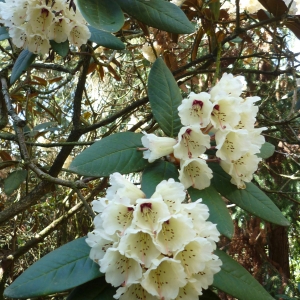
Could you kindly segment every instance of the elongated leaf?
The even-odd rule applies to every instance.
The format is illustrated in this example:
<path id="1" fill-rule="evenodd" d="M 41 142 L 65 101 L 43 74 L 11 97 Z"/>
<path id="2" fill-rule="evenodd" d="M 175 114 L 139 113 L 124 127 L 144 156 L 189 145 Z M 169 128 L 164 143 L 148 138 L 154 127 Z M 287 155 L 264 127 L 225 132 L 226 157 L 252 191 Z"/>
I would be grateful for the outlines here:
<path id="1" fill-rule="evenodd" d="M 210 215 L 208 220 L 215 224 L 217 224 L 217 228 L 221 234 L 231 239 L 233 235 L 234 231 L 233 223 L 231 217 L 227 208 L 224 202 L 221 197 L 212 185 L 202 190 L 195 189 L 193 188 L 189 188 L 188 191 L 192 201 L 195 201 L 202 197 L 202 203 L 206 204 L 209 208 Z"/>
<path id="2" fill-rule="evenodd" d="M 51 252 L 35 263 L 24 272 L 5 290 L 4 295 L 11 298 L 28 298 L 47 295 L 67 290 L 104 275 L 99 272 L 99 266 L 89 258 L 90 247 L 86 244 L 85 237 L 73 241 Z"/>
<path id="3" fill-rule="evenodd" d="M 161 181 L 166 180 L 170 178 L 172 178 L 176 181 L 178 181 L 178 171 L 174 164 L 164 161 L 159 160 L 151 164 L 146 168 L 145 169 L 142 175 L 142 183 L 141 187 L 142 191 L 146 194 L 147 197 L 151 197 L 152 195 L 155 191 L 156 187 Z"/>
<path id="4" fill-rule="evenodd" d="M 0 41 L 4 40 L 9 38 L 9 34 L 6 28 L 4 27 L 0 27 Z"/>
<path id="5" fill-rule="evenodd" d="M 273 144 L 266 142 L 262 145 L 262 146 L 260 150 L 260 153 L 256 155 L 261 158 L 266 159 L 272 156 L 275 150 L 275 146 Z"/>
<path id="6" fill-rule="evenodd" d="M 119 172 L 123 174 L 139 171 L 148 165 L 148 161 L 143 158 L 143 152 L 136 149 L 142 147 L 141 138 L 144 135 L 130 132 L 124 132 L 122 133 L 116 133 L 97 142 L 85 150 L 74 159 L 70 166 L 70 170 L 82 175 L 93 176 L 108 176 L 115 172 Z"/>
<path id="7" fill-rule="evenodd" d="M 270 198 L 257 187 L 252 183 L 246 183 L 246 189 L 239 189 L 234 185 L 230 183 L 230 176 L 222 170 L 220 166 L 216 164 L 208 164 L 213 171 L 213 175 L 212 184 L 217 191 L 231 201 L 252 214 L 272 223 L 277 224 L 283 226 L 288 226 L 289 222 L 283 215 L 277 207 Z"/>
<path id="8" fill-rule="evenodd" d="M 138 20 L 150 26 L 166 31 L 173 33 L 190 33 L 194 32 L 194 27 L 180 8 L 175 5 L 170 3 L 166 1 L 158 0 L 152 0 L 148 1 L 142 0 L 116 0 L 124 11 Z"/>
<path id="9" fill-rule="evenodd" d="M 7 195 L 11 195 L 22 183 L 26 178 L 27 176 L 27 170 L 17 170 L 13 172 L 9 174 L 9 175 L 4 181 L 4 191 Z"/>
<path id="10" fill-rule="evenodd" d="M 56 42 L 52 40 L 51 39 L 50 43 L 53 50 L 58 54 L 63 57 L 67 56 L 67 55 L 69 52 L 69 42 L 67 39 L 65 42 L 59 43 Z"/>
<path id="11" fill-rule="evenodd" d="M 95 28 L 101 30 L 111 32 L 115 32 L 121 29 L 124 23 L 124 16 L 122 11 L 119 5 L 113 0 L 78 0 L 77 4 L 83 16 L 90 25 Z"/>
<path id="12" fill-rule="evenodd" d="M 98 278 L 84 284 L 75 288 L 70 294 L 67 298 L 67 300 L 111 300 L 113 299 L 113 295 L 116 293 L 116 289 L 106 282 L 104 276 L 99 278 Z"/>
<path id="13" fill-rule="evenodd" d="M 100 45 L 108 48 L 117 50 L 121 50 L 125 49 L 125 45 L 121 42 L 122 41 L 110 33 L 103 31 L 97 29 L 92 27 L 93 26 L 88 26 L 90 33 L 91 31 L 91 36 L 89 40 Z"/>
<path id="14" fill-rule="evenodd" d="M 10 79 L 10 84 L 13 84 L 21 75 L 23 71 L 27 70 L 27 69 L 32 63 L 36 57 L 38 55 L 36 55 L 32 53 L 27 50 L 23 50 L 20 54 L 15 63 L 13 67 Z"/>
<path id="15" fill-rule="evenodd" d="M 166 135 L 170 137 L 175 137 L 179 131 L 182 126 L 178 113 L 178 107 L 182 101 L 182 97 L 180 91 L 176 82 L 171 72 L 160 57 L 155 62 L 152 67 L 149 75 L 148 86 L 148 92 L 150 104 L 153 112 L 154 117 Z"/>
<path id="16" fill-rule="evenodd" d="M 273 299 L 263 287 L 256 281 L 252 275 L 237 262 L 223 251 L 217 250 L 216 249 L 215 253 L 222 261 L 221 271 L 214 275 L 214 279 L 213 286 L 241 300 L 271 300 Z"/>

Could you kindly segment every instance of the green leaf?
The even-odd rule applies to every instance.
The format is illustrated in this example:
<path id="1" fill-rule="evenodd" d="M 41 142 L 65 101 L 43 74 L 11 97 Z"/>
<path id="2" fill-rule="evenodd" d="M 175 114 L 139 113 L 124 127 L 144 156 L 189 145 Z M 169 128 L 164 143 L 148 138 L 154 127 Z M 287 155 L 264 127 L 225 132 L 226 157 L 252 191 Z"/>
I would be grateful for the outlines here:
<path id="1" fill-rule="evenodd" d="M 124 11 L 138 20 L 148 25 L 168 32 L 175 33 L 192 33 L 195 29 L 192 23 L 188 19 L 181 9 L 175 5 L 166 1 L 158 0 L 152 0 L 148 1 L 142 0 L 116 0 Z"/>
<path id="2" fill-rule="evenodd" d="M 234 185 L 230 183 L 230 176 L 222 170 L 222 168 L 217 164 L 210 163 L 209 166 L 213 171 L 212 184 L 217 191 L 222 195 L 232 202 L 236 204 L 243 209 L 269 222 L 283 226 L 289 226 L 289 221 L 286 219 L 278 208 L 268 196 L 252 183 L 246 183 L 246 189 L 239 189 Z"/>
<path id="3" fill-rule="evenodd" d="M 216 294 L 212 291 L 209 289 L 205 290 L 202 290 L 203 293 L 200 297 L 199 295 L 199 300 L 220 300 L 220 299 L 217 294 Z"/>
<path id="4" fill-rule="evenodd" d="M 13 67 L 10 79 L 10 84 L 13 84 L 21 75 L 23 71 L 27 70 L 27 69 L 32 63 L 35 59 L 37 55 L 36 55 L 32 53 L 27 50 L 23 50 L 20 54 L 15 63 Z"/>
<path id="5" fill-rule="evenodd" d="M 90 247 L 85 243 L 85 237 L 75 240 L 51 252 L 35 263 L 24 272 L 5 290 L 4 295 L 11 298 L 28 298 L 48 295 L 67 290 L 104 275 L 99 272 L 99 266 L 89 258 Z"/>
<path id="6" fill-rule="evenodd" d="M 105 276 L 98 278 L 84 284 L 75 288 L 70 294 L 67 298 L 67 300 L 112 300 L 113 296 L 116 292 L 116 288 L 113 287 L 105 281 Z"/>
<path id="7" fill-rule="evenodd" d="M 221 271 L 214 275 L 214 279 L 213 286 L 227 293 L 240 300 L 271 300 L 273 299 L 265 289 L 261 286 L 259 282 L 255 280 L 253 276 L 237 262 L 223 251 L 217 250 L 216 249 L 215 253 L 222 261 Z"/>
<path id="8" fill-rule="evenodd" d="M 124 16 L 122 11 L 119 5 L 113 0 L 78 0 L 77 3 L 79 9 L 83 16 L 90 25 L 95 28 L 101 30 L 111 32 L 116 32 L 121 29 L 124 23 Z"/>
<path id="9" fill-rule="evenodd" d="M 209 186 L 209 187 L 202 190 L 191 188 L 188 189 L 189 194 L 193 202 L 202 197 L 202 203 L 208 205 L 210 215 L 208 220 L 215 224 L 217 224 L 217 228 L 221 234 L 231 239 L 234 232 L 234 228 L 232 220 L 226 205 L 221 197 L 218 193 L 213 186 Z"/>
<path id="10" fill-rule="evenodd" d="M 149 99 L 153 114 L 156 120 L 166 135 L 170 137 L 175 137 L 178 133 L 182 126 L 178 113 L 178 107 L 182 101 L 182 97 L 176 81 L 175 80 L 171 72 L 165 64 L 161 58 L 158 58 L 153 65 L 150 72 L 148 82 L 148 91 Z"/>
<path id="11" fill-rule="evenodd" d="M 220 5 L 220 0 L 214 0 L 209 2 L 209 7 L 213 15 L 213 19 L 214 21 L 218 21 L 219 19 L 220 13 L 220 9 L 221 3 Z"/>
<path id="12" fill-rule="evenodd" d="M 63 57 L 66 57 L 69 52 L 69 42 L 68 40 L 64 41 L 66 42 L 58 43 L 53 40 L 51 40 L 50 43 L 51 46 L 54 51 L 58 54 Z"/>
<path id="13" fill-rule="evenodd" d="M 4 40 L 9 38 L 9 34 L 6 28 L 4 27 L 0 27 L 0 41 Z"/>
<path id="14" fill-rule="evenodd" d="M 262 145 L 262 146 L 260 150 L 260 153 L 256 155 L 261 158 L 266 159 L 272 156 L 275 150 L 275 146 L 273 144 L 266 142 Z"/>
<path id="15" fill-rule="evenodd" d="M 119 172 L 123 174 L 139 171 L 148 165 L 148 161 L 143 158 L 143 152 L 136 149 L 143 146 L 141 140 L 142 134 L 140 134 L 129 132 L 123 132 L 114 134 L 94 143 L 94 144 L 85 150 L 74 159 L 70 166 L 70 170 L 81 175 L 102 177 L 100 176 L 108 176 L 115 172 Z"/>
<path id="16" fill-rule="evenodd" d="M 108 32 L 102 31 L 92 27 L 93 26 L 88 26 L 90 33 L 91 31 L 91 36 L 89 40 L 100 45 L 108 48 L 117 50 L 121 50 L 125 49 L 125 45 L 121 42 L 121 40 L 116 37 Z"/>
<path id="17" fill-rule="evenodd" d="M 172 178 L 176 181 L 178 181 L 178 170 L 174 164 L 165 161 L 159 160 L 158 160 L 146 167 L 142 175 L 141 190 L 147 195 L 145 196 L 150 198 L 155 191 L 156 187 L 160 182 L 164 180 L 169 180 L 167 179 Z"/>
<path id="18" fill-rule="evenodd" d="M 22 183 L 26 178 L 27 176 L 27 170 L 16 170 L 8 175 L 8 176 L 4 181 L 4 191 L 7 195 L 11 195 Z"/>

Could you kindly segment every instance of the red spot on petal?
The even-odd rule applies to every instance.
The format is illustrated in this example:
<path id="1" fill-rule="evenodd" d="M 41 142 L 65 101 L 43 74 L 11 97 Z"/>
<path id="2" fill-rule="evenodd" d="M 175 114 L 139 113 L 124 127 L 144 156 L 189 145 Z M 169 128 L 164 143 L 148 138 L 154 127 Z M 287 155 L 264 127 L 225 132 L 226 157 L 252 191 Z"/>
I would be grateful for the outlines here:
<path id="1" fill-rule="evenodd" d="M 203 101 L 199 100 L 194 100 L 192 104 L 192 106 L 200 106 L 202 109 L 203 105 Z"/>
<path id="2" fill-rule="evenodd" d="M 140 206 L 141 211 L 142 213 L 144 208 L 148 208 L 151 209 L 152 207 L 152 203 L 142 203 Z"/>

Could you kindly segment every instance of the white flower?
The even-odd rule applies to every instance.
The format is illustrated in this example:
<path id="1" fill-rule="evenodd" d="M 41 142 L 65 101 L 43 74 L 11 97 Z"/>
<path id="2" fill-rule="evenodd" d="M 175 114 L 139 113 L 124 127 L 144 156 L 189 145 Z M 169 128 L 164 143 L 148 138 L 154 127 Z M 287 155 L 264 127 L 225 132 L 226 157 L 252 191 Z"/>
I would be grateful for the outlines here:
<path id="1" fill-rule="evenodd" d="M 207 148 L 210 148 L 210 136 L 207 134 L 203 134 L 199 127 L 196 125 L 190 125 L 192 126 L 182 127 L 180 130 L 178 136 L 178 143 L 173 147 L 174 151 L 174 156 L 179 159 L 183 159 L 184 160 L 198 157 L 205 152 Z"/>
<path id="2" fill-rule="evenodd" d="M 262 98 L 258 97 L 247 97 L 244 102 L 241 103 L 240 108 L 240 114 L 239 112 L 240 118 L 239 122 L 235 127 L 235 129 L 247 129 L 253 128 L 256 121 L 256 116 L 258 112 L 258 107 L 254 106 L 254 102 L 258 101 Z"/>
<path id="3" fill-rule="evenodd" d="M 126 300 L 135 300 L 133 299 L 139 300 L 137 299 L 144 300 L 157 300 L 158 298 L 148 293 L 140 284 L 136 283 L 129 286 L 128 285 L 125 287 L 121 287 L 117 290 L 115 295 L 114 296 L 115 299 Z"/>
<path id="4" fill-rule="evenodd" d="M 184 190 L 184 187 L 181 183 L 177 182 L 172 178 L 168 180 L 168 181 L 164 180 L 160 183 L 157 186 L 155 192 L 151 197 L 151 198 L 155 198 L 159 196 L 161 196 L 163 200 L 167 205 L 170 213 L 173 214 L 178 213 L 181 207 L 181 203 L 185 200 L 186 194 Z"/>
<path id="5" fill-rule="evenodd" d="M 202 199 L 198 199 L 197 201 L 190 203 L 186 203 L 181 205 L 181 213 L 188 215 L 188 217 L 192 219 L 194 227 L 195 228 L 202 225 L 208 218 L 209 216 L 209 210 L 207 206 L 207 205 L 201 203 L 202 201 Z"/>
<path id="6" fill-rule="evenodd" d="M 240 106 L 242 98 L 237 97 L 225 96 L 224 97 L 214 102 L 213 110 L 211 114 L 211 122 L 215 129 L 226 130 L 230 130 L 230 129 L 235 127 L 239 122 L 241 117 L 240 116 L 241 108 Z"/>
<path id="7" fill-rule="evenodd" d="M 185 286 L 187 282 L 186 275 L 183 267 L 180 261 L 172 259 L 173 258 L 164 257 L 160 260 L 154 260 L 152 267 L 147 270 L 144 274 L 141 284 L 145 290 L 154 296 L 156 296 L 160 299 L 175 299 L 179 292 L 179 288 Z"/>
<path id="8" fill-rule="evenodd" d="M 200 272 L 204 270 L 206 265 L 206 262 L 212 259 L 212 253 L 214 249 L 213 245 L 205 238 L 197 237 L 185 245 L 175 254 L 174 259 L 180 260 L 185 269 L 186 274 L 190 277 L 193 274 Z"/>
<path id="9" fill-rule="evenodd" d="M 189 95 L 187 99 L 183 99 L 182 104 L 178 108 L 180 118 L 183 125 L 198 125 L 202 128 L 206 127 L 210 122 L 210 116 L 213 108 L 213 104 L 210 100 L 210 94 L 203 92 L 196 94 L 192 92 Z"/>
<path id="10" fill-rule="evenodd" d="M 93 232 L 89 232 L 85 242 L 92 248 L 89 255 L 92 260 L 98 263 L 98 261 L 102 259 L 106 252 L 108 248 L 112 247 L 117 241 L 117 237 L 116 235 L 110 236 L 106 234 L 103 230 L 94 230 Z"/>
<path id="11" fill-rule="evenodd" d="M 114 199 L 116 195 L 120 198 L 120 202 L 122 202 L 121 199 L 124 199 L 124 203 L 127 203 L 126 199 L 130 200 L 131 204 L 135 204 L 135 201 L 140 198 L 144 198 L 145 194 L 137 187 L 132 183 L 125 179 L 121 174 L 116 172 L 111 175 L 110 176 L 111 188 L 110 186 L 107 190 L 107 194 L 106 196 L 108 200 L 112 200 Z"/>
<path id="12" fill-rule="evenodd" d="M 202 295 L 202 291 L 197 290 L 194 285 L 190 282 L 188 282 L 185 286 L 179 289 L 179 292 L 177 298 L 174 300 L 197 300 L 199 299 L 199 295 Z"/>
<path id="13" fill-rule="evenodd" d="M 134 208 L 133 206 L 129 206 L 116 202 L 111 202 L 103 211 L 101 215 L 102 221 L 103 219 L 103 225 L 102 225 L 104 229 L 107 234 L 111 235 L 117 232 L 121 235 L 123 235 L 127 228 L 131 226 L 133 218 Z"/>
<path id="14" fill-rule="evenodd" d="M 220 164 L 224 171 L 231 175 L 231 183 L 232 183 L 238 186 L 238 188 L 242 189 L 246 188 L 246 186 L 244 182 L 249 182 L 251 181 L 253 177 L 253 173 L 257 170 L 259 163 L 262 159 L 253 154 L 247 153 L 237 160 L 233 161 L 221 161 Z"/>
<path id="15" fill-rule="evenodd" d="M 161 230 L 157 234 L 156 238 L 153 243 L 156 243 L 157 247 L 163 254 L 168 255 L 172 254 L 172 252 L 176 251 L 189 241 L 193 239 L 196 235 L 196 233 L 193 229 L 193 224 L 192 220 L 182 215 L 174 215 L 168 220 L 163 223 Z"/>
<path id="16" fill-rule="evenodd" d="M 260 3 L 258 0 L 243 0 L 240 2 L 241 10 L 246 10 L 250 13 L 255 13 L 260 9 L 265 9 Z"/>
<path id="17" fill-rule="evenodd" d="M 35 54 L 45 54 L 49 51 L 50 47 L 50 45 L 49 41 L 45 36 L 38 34 L 34 34 L 27 36 L 27 46 L 29 51 Z"/>
<path id="18" fill-rule="evenodd" d="M 186 1 L 184 0 L 173 0 L 169 2 L 172 3 L 176 5 L 176 6 L 180 6 Z"/>
<path id="19" fill-rule="evenodd" d="M 191 280 L 191 283 L 192 281 L 195 288 L 199 289 L 200 292 L 202 288 L 203 289 L 207 289 L 213 282 L 213 276 L 221 270 L 220 266 L 222 265 L 222 261 L 215 255 L 213 255 L 213 259 L 206 262 L 204 270 L 198 273 L 193 275 L 193 278 L 196 279 L 196 283 Z"/>
<path id="20" fill-rule="evenodd" d="M 209 221 L 205 221 L 207 222 L 204 222 L 200 225 L 199 223 L 195 224 L 195 227 L 194 227 L 197 234 L 197 236 L 205 238 L 209 241 L 211 242 L 215 250 L 216 245 L 214 243 L 219 241 L 220 232 L 217 229 L 217 225 Z"/>
<path id="21" fill-rule="evenodd" d="M 249 133 L 249 131 L 242 129 L 236 129 L 238 130 L 224 131 L 217 131 L 215 135 L 216 142 L 217 146 L 215 147 L 218 149 L 215 155 L 223 160 L 230 160 L 230 161 L 239 159 L 240 157 L 248 152 L 252 145 Z"/>
<path id="22" fill-rule="evenodd" d="M 28 7 L 26 20 L 30 23 L 31 27 L 35 34 L 40 34 L 44 36 L 46 36 L 48 30 L 52 23 L 54 18 L 54 14 L 52 12 L 50 8 L 45 5 L 37 5 L 32 7 L 32 6 Z"/>
<path id="23" fill-rule="evenodd" d="M 175 139 L 167 137 L 157 137 L 156 135 L 152 134 L 147 134 L 146 132 L 142 132 L 145 134 L 142 138 L 142 143 L 144 147 L 148 148 L 149 149 L 143 152 L 143 157 L 149 161 L 151 163 L 157 159 L 159 158 L 170 154 L 173 153 L 173 147 L 177 142 Z"/>
<path id="24" fill-rule="evenodd" d="M 251 149 L 249 149 L 249 152 L 253 154 L 261 152 L 260 151 L 261 146 L 265 143 L 265 138 L 261 134 L 262 131 L 267 130 L 267 127 L 262 127 L 260 128 L 254 128 L 249 130 L 249 135 L 252 145 Z"/>
<path id="25" fill-rule="evenodd" d="M 65 42 L 68 38 L 69 32 L 70 34 L 70 29 L 69 20 L 63 17 L 56 17 L 53 22 L 49 29 L 48 37 L 50 40 L 54 40 L 55 42 L 60 43 Z"/>
<path id="26" fill-rule="evenodd" d="M 235 77 L 231 74 L 224 73 L 222 77 L 218 83 L 211 89 L 210 93 L 211 97 L 211 101 L 214 102 L 220 99 L 221 98 L 230 96 L 231 97 L 239 97 L 245 88 L 246 82 L 245 83 L 245 78 L 242 76 L 237 76 Z"/>
<path id="27" fill-rule="evenodd" d="M 72 25 L 71 28 L 70 32 L 68 34 L 68 38 L 70 42 L 71 43 L 79 47 L 87 42 L 87 41 L 91 36 L 91 34 L 87 26 L 83 24 L 77 23 L 73 23 L 69 24 Z"/>
<path id="28" fill-rule="evenodd" d="M 100 272 L 105 273 L 105 278 L 107 282 L 112 284 L 115 288 L 121 285 L 125 286 L 134 283 L 142 277 L 142 269 L 139 263 L 135 260 L 127 257 L 121 254 L 118 249 L 114 248 L 108 248 L 103 258 L 100 262 Z"/>
<path id="29" fill-rule="evenodd" d="M 166 204 L 162 200 L 161 196 L 156 198 L 146 199 L 139 199 L 136 201 L 137 205 L 133 213 L 133 224 L 138 227 L 147 231 L 154 234 L 161 228 L 163 222 L 169 219 L 170 213 Z"/>
<path id="30" fill-rule="evenodd" d="M 154 235 L 148 232 L 138 229 L 129 228 L 126 232 L 126 236 L 125 234 L 120 241 L 118 248 L 121 253 L 126 255 L 126 256 L 134 259 L 144 266 L 145 268 L 149 268 L 151 264 L 153 259 L 157 258 L 161 253 L 156 247 L 153 241 Z"/>
<path id="31" fill-rule="evenodd" d="M 104 208 L 108 206 L 109 202 L 110 203 L 107 198 L 100 198 L 95 200 L 94 200 L 91 202 L 93 210 L 96 212 L 103 212 Z"/>
<path id="32" fill-rule="evenodd" d="M 205 188 L 209 186 L 210 184 L 210 180 L 212 177 L 212 171 L 207 165 L 204 159 L 196 158 L 195 159 L 191 159 L 184 161 L 182 161 L 181 166 L 179 173 L 179 179 L 186 189 L 190 187 L 191 186 L 195 188 L 200 190 Z"/>

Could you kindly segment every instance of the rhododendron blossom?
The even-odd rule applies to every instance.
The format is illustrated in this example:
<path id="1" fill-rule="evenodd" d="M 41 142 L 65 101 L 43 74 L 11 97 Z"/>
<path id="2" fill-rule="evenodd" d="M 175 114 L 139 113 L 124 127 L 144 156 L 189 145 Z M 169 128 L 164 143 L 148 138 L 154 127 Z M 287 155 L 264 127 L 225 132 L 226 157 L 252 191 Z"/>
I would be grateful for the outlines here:
<path id="1" fill-rule="evenodd" d="M 206 286 L 208 282 L 212 282 L 214 273 L 220 272 L 221 260 L 212 252 L 216 249 L 219 233 L 211 222 L 207 221 L 209 214 L 208 207 L 199 199 L 192 203 L 186 203 L 185 198 L 186 191 L 182 184 L 171 179 L 162 181 L 156 186 L 154 194 L 148 199 L 137 199 L 128 206 L 119 202 L 118 190 L 122 181 L 123 192 L 128 194 L 127 188 L 131 191 L 131 183 L 125 184 L 120 178 L 121 174 L 115 173 L 112 177 L 109 197 L 93 200 L 93 206 L 99 213 L 95 218 L 102 218 L 102 222 L 94 221 L 95 229 L 89 233 L 86 242 L 91 247 L 90 256 L 100 267 L 100 271 L 105 274 L 106 281 L 115 287 L 119 287 L 114 295 L 114 299 L 142 299 L 146 300 L 163 299 L 173 300 L 178 299 L 194 299 L 202 294 L 202 286 Z M 128 221 L 124 223 L 126 213 L 128 212 Z M 210 264 L 214 270 L 208 270 Z M 126 231 L 122 229 L 126 223 Z M 205 279 L 205 272 L 209 274 Z M 112 190 L 117 192 L 111 194 Z"/>

